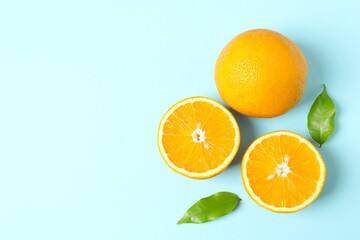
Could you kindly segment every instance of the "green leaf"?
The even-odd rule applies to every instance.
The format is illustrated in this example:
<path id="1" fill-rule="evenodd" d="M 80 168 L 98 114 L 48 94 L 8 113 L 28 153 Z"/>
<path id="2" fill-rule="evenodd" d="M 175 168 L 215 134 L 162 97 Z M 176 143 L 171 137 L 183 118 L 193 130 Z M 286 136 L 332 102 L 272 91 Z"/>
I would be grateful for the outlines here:
<path id="1" fill-rule="evenodd" d="M 308 129 L 311 136 L 318 144 L 319 142 L 320 148 L 324 144 L 333 132 L 335 127 L 335 106 L 333 102 L 327 93 L 325 84 L 324 83 L 322 93 L 317 97 L 310 110 L 308 116 Z"/>
<path id="2" fill-rule="evenodd" d="M 219 192 L 207 197 L 203 198 L 198 201 L 188 209 L 184 216 L 179 220 L 177 224 L 188 223 L 193 223 L 198 224 L 203 223 L 214 220 L 229 213 L 234 210 L 238 203 L 241 199 L 236 195 L 232 193 L 228 192 Z"/>

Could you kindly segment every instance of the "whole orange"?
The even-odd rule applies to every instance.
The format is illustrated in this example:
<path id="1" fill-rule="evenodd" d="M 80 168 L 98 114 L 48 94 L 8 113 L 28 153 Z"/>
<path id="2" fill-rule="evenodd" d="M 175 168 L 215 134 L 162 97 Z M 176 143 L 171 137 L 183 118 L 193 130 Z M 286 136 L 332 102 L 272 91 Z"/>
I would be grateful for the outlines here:
<path id="1" fill-rule="evenodd" d="M 307 69 L 307 65 L 306 60 L 300 49 L 289 39 L 277 32 L 265 29 L 253 29 L 240 34 L 230 41 L 224 48 L 218 58 L 215 67 L 215 80 L 217 88 L 221 97 L 230 107 L 243 114 L 254 117 L 275 117 L 287 112 L 299 102 L 303 95 L 306 83 Z"/>

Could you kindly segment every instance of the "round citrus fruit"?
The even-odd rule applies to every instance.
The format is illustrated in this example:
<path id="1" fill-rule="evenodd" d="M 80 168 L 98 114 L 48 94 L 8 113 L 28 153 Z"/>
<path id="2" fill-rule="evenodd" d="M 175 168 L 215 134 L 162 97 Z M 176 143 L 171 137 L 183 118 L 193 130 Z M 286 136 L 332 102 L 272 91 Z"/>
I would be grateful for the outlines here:
<path id="1" fill-rule="evenodd" d="M 169 167 L 175 171 L 183 175 L 191 178 L 202 179 L 213 177 L 223 171 L 231 162 L 235 156 L 238 150 L 240 142 L 240 131 L 236 120 L 230 112 L 223 106 L 214 100 L 204 97 L 191 97 L 178 102 L 167 111 L 160 122 L 158 130 L 158 144 L 159 150 L 164 160 Z"/>
<path id="2" fill-rule="evenodd" d="M 243 157 L 241 169 L 244 186 L 249 195 L 256 203 L 265 208 L 275 212 L 293 212 L 301 210 L 313 202 L 319 195 L 323 187 L 326 176 L 326 168 L 322 158 L 316 147 L 303 137 L 295 133 L 287 131 L 278 131 L 263 135 L 254 141 L 248 148 Z"/>
<path id="3" fill-rule="evenodd" d="M 306 83 L 307 67 L 306 59 L 299 48 L 290 40 L 279 33 L 270 30 L 262 29 L 255 29 L 243 33 L 237 36 L 228 43 L 222 51 L 217 60 L 215 67 L 215 82 L 220 95 L 225 102 L 231 107 L 242 114 L 254 117 L 273 117 L 278 116 L 287 112 L 299 102 L 303 95 Z"/>

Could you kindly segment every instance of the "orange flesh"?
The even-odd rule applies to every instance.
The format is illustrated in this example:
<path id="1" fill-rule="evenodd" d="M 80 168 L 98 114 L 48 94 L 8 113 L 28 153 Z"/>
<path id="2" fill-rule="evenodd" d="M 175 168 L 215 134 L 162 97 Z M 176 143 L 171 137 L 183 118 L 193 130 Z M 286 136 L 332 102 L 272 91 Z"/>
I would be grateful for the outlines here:
<path id="1" fill-rule="evenodd" d="M 162 136 L 162 142 L 165 151 L 169 159 L 178 167 L 184 169 L 189 172 L 203 173 L 216 168 L 223 163 L 226 158 L 231 154 L 235 146 L 235 132 L 233 124 L 225 113 L 218 107 L 210 103 L 202 101 L 198 101 L 191 103 L 186 103 L 175 110 L 168 118 L 164 124 Z M 197 130 L 201 129 L 205 136 L 204 141 L 194 141 L 193 133 Z M 199 134 L 195 134 L 195 139 L 198 140 L 201 138 Z"/>
<path id="2" fill-rule="evenodd" d="M 309 199 L 315 191 L 320 175 L 320 166 L 316 156 L 312 149 L 304 143 L 293 137 L 282 135 L 280 136 L 273 136 L 264 140 L 254 147 L 250 154 L 246 169 L 250 185 L 253 191 L 264 203 L 277 207 L 284 207 L 291 208 L 299 205 Z M 290 171 L 286 176 L 282 176 L 277 173 L 276 169 L 286 158 L 288 161 L 288 166 Z"/>

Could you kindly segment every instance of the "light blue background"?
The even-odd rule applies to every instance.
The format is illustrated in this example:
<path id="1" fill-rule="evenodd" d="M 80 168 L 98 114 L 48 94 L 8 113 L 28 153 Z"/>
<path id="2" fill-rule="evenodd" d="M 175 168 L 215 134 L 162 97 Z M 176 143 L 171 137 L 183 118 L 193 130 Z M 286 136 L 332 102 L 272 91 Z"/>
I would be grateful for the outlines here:
<path id="1" fill-rule="evenodd" d="M 360 208 L 359 175 L 360 164 L 359 141 L 360 96 L 359 91 L 360 43 L 358 1 L 295 1 L 291 0 L 253 1 L 135 1 L 97 0 L 30 1 L 0 0 L 0 240 L 147 239 L 337 239 L 359 239 Z M 279 31 L 294 41 L 303 51 L 308 61 L 309 71 L 306 92 L 301 102 L 290 112 L 280 117 L 271 119 L 255 119 L 236 115 L 242 131 L 241 149 L 234 163 L 218 177 L 203 181 L 188 179 L 173 172 L 163 162 L 158 152 L 156 143 L 157 125 L 164 112 L 175 102 L 189 96 L 202 95 L 220 100 L 213 79 L 214 64 L 223 46 L 238 33 L 253 28 L 268 28 Z M 332 137 L 321 149 L 328 171 L 325 187 L 319 199 L 303 211 L 293 214 L 275 214 L 256 205 L 245 192 L 240 176 L 240 157 L 253 138 L 267 132 L 282 129 L 292 130 L 309 138 L 306 125 L 307 112 L 321 88 L 325 82 L 337 108 L 336 129 Z M 231 214 L 216 221 L 201 225 L 176 225 L 177 221 L 191 204 L 201 198 L 219 191 L 232 191 L 243 199 L 239 207 Z"/>

